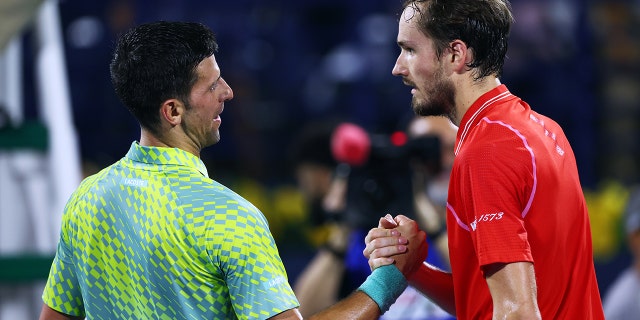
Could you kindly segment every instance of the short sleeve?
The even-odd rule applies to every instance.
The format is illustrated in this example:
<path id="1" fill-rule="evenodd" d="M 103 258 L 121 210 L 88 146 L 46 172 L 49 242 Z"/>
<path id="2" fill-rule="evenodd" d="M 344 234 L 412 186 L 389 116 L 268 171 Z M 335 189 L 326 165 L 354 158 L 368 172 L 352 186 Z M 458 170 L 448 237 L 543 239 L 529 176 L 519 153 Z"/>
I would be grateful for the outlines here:
<path id="1" fill-rule="evenodd" d="M 523 214 L 532 193 L 531 186 L 534 173 L 533 154 L 516 134 L 508 128 L 495 124 L 483 132 L 493 138 L 473 145 L 473 149 L 467 151 L 461 166 L 460 192 L 466 200 L 463 202 L 465 218 L 469 223 L 472 238 L 480 265 L 487 265 L 493 263 L 506 263 L 522 261 L 533 261 Z"/>
<path id="2" fill-rule="evenodd" d="M 237 210 L 230 208 L 226 214 L 223 242 L 215 254 L 219 260 L 222 271 L 225 275 L 231 301 L 235 311 L 239 319 L 265 319 L 292 308 L 297 308 L 299 304 L 289 284 L 285 269 L 280 257 L 274 240 L 263 215 L 257 209 L 238 206 Z"/>
<path id="3" fill-rule="evenodd" d="M 72 253 L 69 248 L 63 237 L 61 236 L 45 288 L 42 297 L 45 304 L 53 309 L 68 315 L 79 316 L 84 316 L 84 307 L 79 284 L 73 260 Z"/>

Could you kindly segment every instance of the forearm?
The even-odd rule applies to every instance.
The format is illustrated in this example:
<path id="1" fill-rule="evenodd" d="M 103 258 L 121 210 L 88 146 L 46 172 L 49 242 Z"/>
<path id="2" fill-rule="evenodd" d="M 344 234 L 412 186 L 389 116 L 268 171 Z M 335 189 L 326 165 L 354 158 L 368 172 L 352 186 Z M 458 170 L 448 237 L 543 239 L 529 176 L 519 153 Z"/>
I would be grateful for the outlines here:
<path id="1" fill-rule="evenodd" d="M 376 319 L 390 307 L 406 288 L 408 284 L 403 275 L 397 267 L 393 265 L 387 265 L 375 269 L 367 278 L 359 288 L 347 298 L 337 304 L 313 317 L 311 319 Z"/>
<path id="2" fill-rule="evenodd" d="M 369 297 L 368 295 L 361 291 L 356 291 L 346 298 L 329 308 L 309 318 L 312 320 L 325 320 L 343 319 L 348 320 L 371 319 L 377 319 L 380 317 L 381 313 L 380 309 L 374 300 Z"/>
<path id="3" fill-rule="evenodd" d="M 336 304 L 309 318 L 322 320 L 327 319 L 376 319 L 389 308 L 407 287 L 407 282 L 403 275 L 397 267 L 392 265 L 378 267 L 370 274 L 362 285 L 353 293 L 348 297 L 342 300 Z"/>
<path id="4" fill-rule="evenodd" d="M 455 316 L 455 301 L 453 285 L 453 281 L 451 273 L 446 272 L 436 268 L 426 263 L 423 263 L 418 271 L 415 272 L 409 280 L 409 284 L 421 292 L 447 312 Z"/>
<path id="5" fill-rule="evenodd" d="M 537 303 L 537 294 L 535 273 L 532 262 L 516 262 L 507 264 L 494 264 L 485 266 L 484 271 L 486 276 L 487 284 L 491 293 L 493 304 L 494 319 L 541 319 L 540 313 Z"/>

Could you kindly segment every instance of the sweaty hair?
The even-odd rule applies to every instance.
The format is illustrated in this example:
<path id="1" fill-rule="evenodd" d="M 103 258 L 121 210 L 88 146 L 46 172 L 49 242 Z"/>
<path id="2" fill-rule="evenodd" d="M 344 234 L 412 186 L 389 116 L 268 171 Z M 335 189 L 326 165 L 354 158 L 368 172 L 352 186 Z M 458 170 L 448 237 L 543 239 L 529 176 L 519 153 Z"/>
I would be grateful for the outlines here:
<path id="1" fill-rule="evenodd" d="M 500 78 L 508 45 L 508 37 L 513 19 L 510 5 L 508 0 L 406 0 L 402 8 L 412 7 L 418 15 L 418 28 L 424 34 L 433 39 L 436 52 L 439 57 L 449 45 L 451 41 L 458 39 L 464 42 L 473 52 L 473 60 L 466 65 L 471 69 L 476 68 L 475 79 L 480 79 L 493 74 Z"/>
<path id="2" fill-rule="evenodd" d="M 162 103 L 168 99 L 176 98 L 188 105 L 190 92 L 198 77 L 196 70 L 199 63 L 212 55 L 217 51 L 218 47 L 215 37 L 211 30 L 203 24 L 196 23 L 159 21 L 134 27 L 119 38 L 110 66 L 111 78 L 116 93 L 131 113 L 135 116 L 142 127 L 154 133 L 158 134 L 159 110 Z"/>

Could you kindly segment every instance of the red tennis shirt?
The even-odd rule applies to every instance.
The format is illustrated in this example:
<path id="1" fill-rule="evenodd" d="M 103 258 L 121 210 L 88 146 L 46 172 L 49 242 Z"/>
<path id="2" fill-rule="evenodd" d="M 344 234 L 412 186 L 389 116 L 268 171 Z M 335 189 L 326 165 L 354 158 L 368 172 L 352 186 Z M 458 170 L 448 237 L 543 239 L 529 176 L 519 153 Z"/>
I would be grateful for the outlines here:
<path id="1" fill-rule="evenodd" d="M 552 120 L 531 110 L 528 104 L 510 93 L 503 84 L 479 98 L 464 115 L 460 124 L 455 149 L 456 156 L 450 181 L 447 218 L 451 263 L 456 300 L 457 319 L 491 319 L 493 310 L 491 296 L 481 267 L 493 263 L 532 262 L 535 270 L 538 303 L 543 319 L 604 319 L 593 262 L 592 244 L 588 214 L 573 152 L 560 126 Z"/>

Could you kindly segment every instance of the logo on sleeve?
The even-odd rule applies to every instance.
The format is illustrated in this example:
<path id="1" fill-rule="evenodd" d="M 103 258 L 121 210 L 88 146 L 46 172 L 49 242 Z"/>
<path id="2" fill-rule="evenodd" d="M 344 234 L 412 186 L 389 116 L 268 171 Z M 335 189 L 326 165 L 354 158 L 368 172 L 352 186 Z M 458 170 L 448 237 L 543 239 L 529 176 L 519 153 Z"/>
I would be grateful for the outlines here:
<path id="1" fill-rule="evenodd" d="M 485 223 L 486 222 L 492 222 L 500 220 L 503 218 L 504 212 L 500 212 L 496 213 L 490 213 L 481 215 L 478 217 L 470 224 L 473 231 L 475 231 L 477 227 L 477 224 L 481 222 Z"/>
<path id="2" fill-rule="evenodd" d="M 266 283 L 268 288 L 273 288 L 278 286 L 285 282 L 287 280 L 283 277 L 281 276 L 270 280 Z"/>

